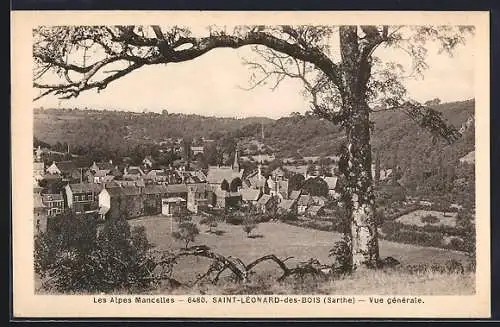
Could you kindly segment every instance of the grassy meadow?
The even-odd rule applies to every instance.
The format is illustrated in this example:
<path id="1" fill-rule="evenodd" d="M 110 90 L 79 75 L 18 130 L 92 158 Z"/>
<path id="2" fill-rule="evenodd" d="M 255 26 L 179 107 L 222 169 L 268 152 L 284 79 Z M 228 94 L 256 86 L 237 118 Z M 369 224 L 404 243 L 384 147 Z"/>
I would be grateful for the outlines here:
<path id="1" fill-rule="evenodd" d="M 266 254 L 274 254 L 282 259 L 294 256 L 285 263 L 290 267 L 312 258 L 317 258 L 322 264 L 330 264 L 333 259 L 328 256 L 334 242 L 340 240 L 341 234 L 299 227 L 278 222 L 260 223 L 252 233 L 258 237 L 248 238 L 243 230 L 242 226 L 219 223 L 216 229 L 224 233 L 218 236 L 207 232 L 208 226 L 198 225 L 200 233 L 192 245 L 206 245 L 216 252 L 226 256 L 238 257 L 246 264 Z M 362 271 L 334 281 L 328 281 L 315 286 L 315 293 L 334 294 L 416 294 L 423 295 L 474 294 L 475 274 L 446 274 L 431 272 L 411 274 L 396 270 Z M 443 263 L 452 258 L 466 265 L 467 258 L 463 253 L 441 249 L 403 244 L 380 240 L 380 257 L 392 256 L 403 264 Z M 150 241 L 160 249 L 172 249 L 181 248 L 184 244 L 172 238 L 171 231 L 176 229 L 176 224 L 170 217 L 158 216 L 150 216 L 129 221 L 132 226 L 145 226 Z M 265 262 L 255 268 L 261 283 L 254 288 L 244 289 L 246 293 L 256 293 L 269 292 L 274 294 L 300 293 L 304 290 L 294 289 L 290 284 L 273 282 L 282 271 L 273 263 Z M 205 258 L 187 257 L 180 259 L 175 267 L 174 278 L 182 282 L 194 281 L 198 274 L 205 273 L 211 261 Z M 241 285 L 222 284 L 203 288 L 183 289 L 178 290 L 179 294 L 194 293 L 234 293 L 241 292 Z M 194 217 L 193 222 L 199 222 L 200 217 Z M 157 292 L 162 293 L 160 288 Z"/>

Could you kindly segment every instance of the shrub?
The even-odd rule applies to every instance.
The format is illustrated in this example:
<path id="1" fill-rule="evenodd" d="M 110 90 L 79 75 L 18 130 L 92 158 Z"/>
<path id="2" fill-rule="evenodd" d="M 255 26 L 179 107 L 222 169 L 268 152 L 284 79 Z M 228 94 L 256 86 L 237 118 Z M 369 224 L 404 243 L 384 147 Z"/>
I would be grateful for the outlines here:
<path id="1" fill-rule="evenodd" d="M 280 215 L 279 216 L 279 220 L 282 221 L 297 221 L 298 219 L 298 215 L 295 213 L 290 211 L 286 211 L 288 212 L 285 212 Z"/>
<path id="2" fill-rule="evenodd" d="M 249 217 L 245 217 L 245 218 L 243 221 L 243 229 L 244 231 L 247 235 L 247 237 L 250 237 L 250 234 L 257 226 L 255 219 Z"/>
<path id="3" fill-rule="evenodd" d="M 237 225 L 241 225 L 243 222 L 243 217 L 239 216 L 232 215 L 227 217 L 226 218 L 226 222 L 229 224 Z"/>
<path id="4" fill-rule="evenodd" d="M 452 260 L 448 260 L 445 264 L 446 270 L 448 273 L 458 273 L 462 274 L 466 271 L 465 270 L 463 266 L 459 261 L 451 259 Z"/>
<path id="5" fill-rule="evenodd" d="M 155 280 L 151 278 L 151 273 L 156 264 L 149 250 L 152 246 L 147 239 L 144 228 L 131 228 L 125 219 L 114 219 L 106 220 L 103 225 L 99 225 L 97 217 L 89 215 L 79 216 L 68 214 L 51 230 L 36 236 L 35 241 L 35 270 L 41 277 L 45 288 L 63 292 L 107 292 L 122 289 L 146 289 Z"/>
<path id="6" fill-rule="evenodd" d="M 258 216 L 256 220 L 260 223 L 265 222 L 269 222 L 272 218 L 272 216 L 268 214 L 262 214 Z"/>
<path id="7" fill-rule="evenodd" d="M 394 233 L 399 231 L 400 230 L 400 226 L 398 223 L 391 221 L 387 221 L 383 223 L 381 228 L 383 233 L 386 235 L 391 235 Z"/>
<path id="8" fill-rule="evenodd" d="M 352 262 L 351 258 L 352 256 L 351 249 L 347 240 L 345 238 L 340 241 L 334 243 L 334 247 L 330 251 L 329 256 L 334 257 L 335 261 L 335 266 L 336 270 L 340 273 L 349 273 L 352 269 Z"/>

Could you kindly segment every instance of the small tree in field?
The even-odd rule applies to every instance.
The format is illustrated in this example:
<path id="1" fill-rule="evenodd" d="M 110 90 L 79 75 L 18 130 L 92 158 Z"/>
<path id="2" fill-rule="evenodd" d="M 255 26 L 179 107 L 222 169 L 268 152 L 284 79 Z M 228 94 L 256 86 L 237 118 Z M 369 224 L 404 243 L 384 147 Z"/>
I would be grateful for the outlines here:
<path id="1" fill-rule="evenodd" d="M 195 223 L 189 222 L 183 222 L 178 225 L 178 230 L 172 233 L 172 236 L 177 240 L 185 242 L 185 248 L 188 248 L 189 244 L 189 243 L 194 242 L 196 237 L 199 233 L 199 230 Z"/>
<path id="2" fill-rule="evenodd" d="M 214 231 L 215 233 L 214 228 L 217 228 L 218 224 L 216 220 L 214 218 L 211 222 L 210 220 L 209 227 L 209 231 L 210 233 L 214 233 Z"/>
<path id="3" fill-rule="evenodd" d="M 257 224 L 254 219 L 248 217 L 244 219 L 243 224 L 243 229 L 244 231 L 247 235 L 247 237 L 250 237 L 250 233 L 257 227 Z"/>

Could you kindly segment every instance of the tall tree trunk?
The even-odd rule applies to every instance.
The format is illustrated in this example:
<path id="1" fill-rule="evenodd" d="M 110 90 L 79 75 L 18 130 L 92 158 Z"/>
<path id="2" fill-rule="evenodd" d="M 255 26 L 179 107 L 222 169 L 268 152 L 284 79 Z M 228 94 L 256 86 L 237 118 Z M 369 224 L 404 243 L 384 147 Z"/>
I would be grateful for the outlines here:
<path id="1" fill-rule="evenodd" d="M 370 136 L 368 112 L 362 108 L 364 104 L 358 104 L 353 108 L 352 121 L 348 125 L 346 130 L 347 134 L 347 164 L 345 168 L 344 173 L 347 183 L 345 192 L 347 193 L 347 202 L 346 207 L 351 227 L 349 237 L 351 242 L 352 258 L 353 267 L 359 267 L 363 265 L 374 266 L 377 264 L 379 258 L 377 225 L 375 217 L 375 207 L 372 174 L 371 169 L 371 155 Z"/>
<path id="2" fill-rule="evenodd" d="M 352 265 L 354 269 L 367 266 L 376 266 L 379 258 L 377 225 L 375 217 L 375 208 L 373 182 L 371 167 L 372 160 L 370 138 L 370 125 L 369 108 L 367 102 L 366 90 L 371 71 L 371 64 L 370 59 L 364 57 L 361 47 L 358 43 L 357 26 L 342 26 L 340 32 L 340 38 L 341 52 L 343 64 L 342 69 L 342 80 L 344 87 L 342 91 L 343 109 L 347 114 L 347 120 L 345 126 L 347 137 L 347 145 L 344 152 L 345 162 L 343 173 L 346 181 L 345 196 L 346 207 L 350 225 L 350 234 L 346 235 L 351 247 Z"/>

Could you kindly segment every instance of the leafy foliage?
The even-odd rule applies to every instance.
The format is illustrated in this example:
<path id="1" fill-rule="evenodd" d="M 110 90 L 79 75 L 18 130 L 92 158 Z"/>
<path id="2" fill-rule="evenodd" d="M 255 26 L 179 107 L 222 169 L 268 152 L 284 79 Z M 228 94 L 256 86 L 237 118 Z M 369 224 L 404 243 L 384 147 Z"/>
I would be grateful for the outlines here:
<path id="1" fill-rule="evenodd" d="M 199 233 L 199 230 L 196 224 L 192 222 L 184 221 L 186 222 L 181 222 L 178 227 L 177 231 L 172 232 L 172 236 L 176 239 L 185 243 L 185 248 L 188 248 L 189 243 L 194 242 L 196 238 L 196 237 Z"/>
<path id="2" fill-rule="evenodd" d="M 250 237 L 250 233 L 257 227 L 257 223 L 255 219 L 255 218 L 247 216 L 243 220 L 243 229 L 244 231 L 247 235 L 247 237 Z"/>
<path id="3" fill-rule="evenodd" d="M 99 225 L 96 217 L 91 215 L 77 216 L 69 213 L 58 218 L 47 232 L 38 234 L 35 239 L 35 272 L 40 275 L 46 288 L 62 292 L 108 292 L 125 288 L 138 290 L 147 288 L 152 285 L 151 272 L 156 265 L 150 251 L 152 245 L 148 242 L 144 228 L 135 228 L 131 230 L 125 219 L 108 220 L 103 225 Z"/>
<path id="4" fill-rule="evenodd" d="M 305 181 L 302 187 L 302 190 L 306 193 L 313 196 L 328 196 L 328 185 L 323 179 L 319 177 L 314 177 L 316 178 L 310 178 Z"/>

